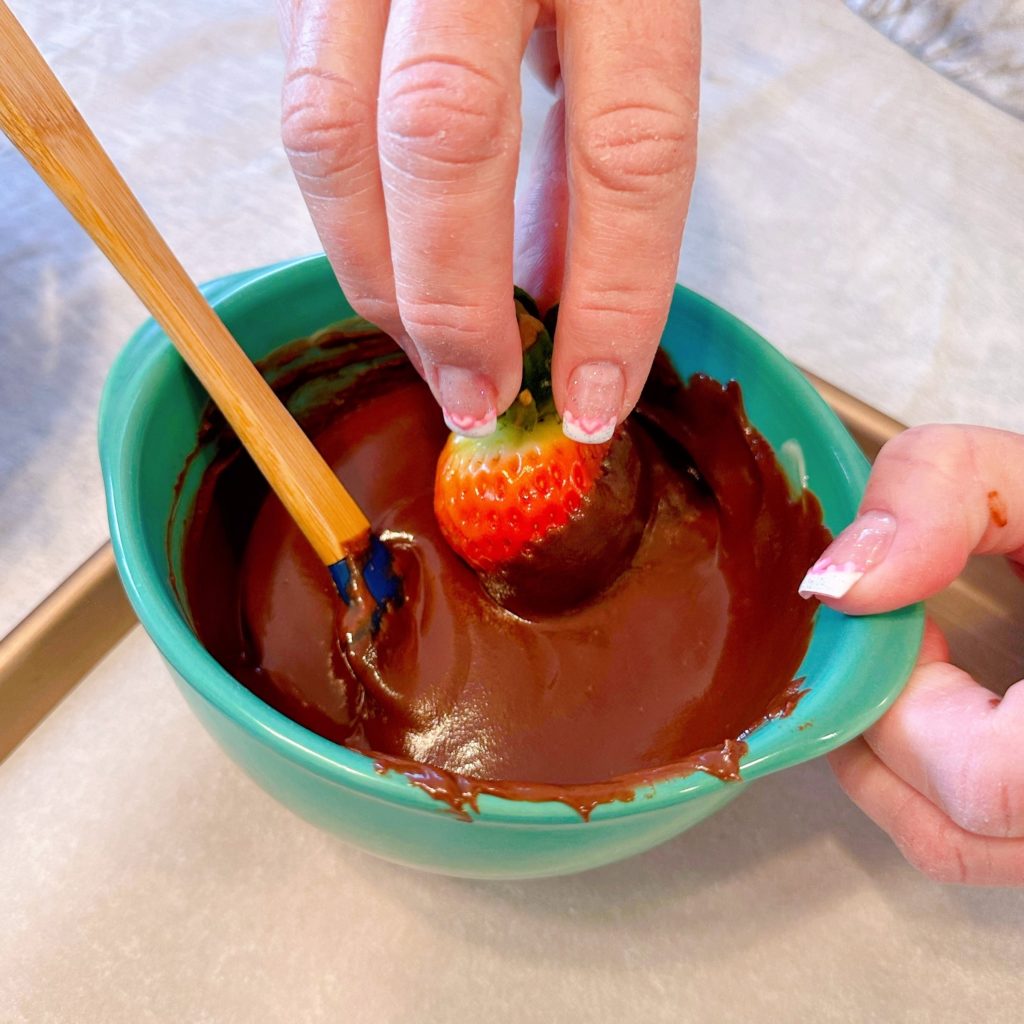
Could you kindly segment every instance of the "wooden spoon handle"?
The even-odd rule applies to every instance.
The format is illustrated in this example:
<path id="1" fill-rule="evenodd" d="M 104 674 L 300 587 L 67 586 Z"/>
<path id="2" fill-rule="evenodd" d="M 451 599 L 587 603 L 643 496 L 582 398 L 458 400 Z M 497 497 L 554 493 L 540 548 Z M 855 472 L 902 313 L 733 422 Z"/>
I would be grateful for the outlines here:
<path id="1" fill-rule="evenodd" d="M 4 2 L 0 2 L 0 126 L 128 283 L 172 341 L 210 395 L 324 563 L 332 564 L 365 544 L 370 528 L 365 516 L 216 315 L 163 240 L 37 49 Z"/>

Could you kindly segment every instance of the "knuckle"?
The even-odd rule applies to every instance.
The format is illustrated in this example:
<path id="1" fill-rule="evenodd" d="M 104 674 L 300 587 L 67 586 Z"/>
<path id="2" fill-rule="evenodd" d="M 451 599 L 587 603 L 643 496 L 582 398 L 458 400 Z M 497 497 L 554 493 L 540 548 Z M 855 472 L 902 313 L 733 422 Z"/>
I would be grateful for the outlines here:
<path id="1" fill-rule="evenodd" d="M 507 152 L 515 143 L 511 133 L 517 122 L 511 96 L 490 74 L 471 64 L 457 59 L 432 57 L 407 63 L 389 73 L 382 84 L 380 104 L 380 145 L 383 158 L 415 176 L 444 177 L 454 169 L 486 163 Z"/>
<path id="2" fill-rule="evenodd" d="M 582 291 L 574 303 L 575 315 L 586 324 L 585 333 L 602 339 L 617 354 L 625 356 L 637 351 L 645 351 L 656 345 L 665 325 L 672 288 L 666 289 L 664 295 L 655 292 L 648 286 L 621 284 Z"/>
<path id="3" fill-rule="evenodd" d="M 967 860 L 958 845 L 954 844 L 944 847 L 919 847 L 913 846 L 901 848 L 906 860 L 917 870 L 930 880 L 946 884 L 965 884 L 969 882 L 971 874 Z"/>
<path id="4" fill-rule="evenodd" d="M 937 826 L 927 821 L 914 808 L 914 801 L 907 801 L 906 807 L 909 813 L 899 812 L 891 830 L 895 844 L 908 863 L 931 880 L 944 883 L 965 883 L 969 881 L 970 871 L 968 861 L 962 849 L 962 835 L 952 821 L 943 822 Z"/>
<path id="5" fill-rule="evenodd" d="M 916 451 L 920 449 L 926 451 L 932 448 L 936 443 L 940 443 L 950 428 L 943 425 L 931 424 L 911 427 L 894 436 L 883 446 L 883 450 L 903 454 Z"/>
<path id="6" fill-rule="evenodd" d="M 581 122 L 584 128 L 573 141 L 573 154 L 587 175 L 609 192 L 649 194 L 683 187 L 692 171 L 695 148 L 695 123 L 672 105 L 649 101 L 629 102 L 618 101 L 584 113 Z"/>
<path id="7" fill-rule="evenodd" d="M 966 460 L 970 457 L 965 448 L 962 430 L 954 426 L 936 425 L 927 425 L 907 429 L 889 440 L 881 449 L 876 461 L 876 468 L 903 468 L 909 473 L 925 473 L 958 489 L 962 487 Z"/>
<path id="8" fill-rule="evenodd" d="M 288 158 L 304 186 L 322 181 L 330 192 L 340 179 L 360 168 L 377 147 L 373 104 L 352 81 L 316 66 L 303 66 L 291 70 L 286 77 L 282 92 L 281 136 Z"/>
<path id="9" fill-rule="evenodd" d="M 933 453 L 951 451 L 962 454 L 964 448 L 962 429 L 952 425 L 930 424 L 908 428 L 891 438 L 882 448 L 880 456 L 916 462 L 931 462 Z"/>
<path id="10" fill-rule="evenodd" d="M 471 303 L 408 300 L 401 303 L 402 320 L 409 334 L 417 343 L 430 348 L 435 361 L 464 361 L 465 357 L 478 350 L 488 336 L 492 335 L 499 320 L 499 311 L 484 305 Z"/>
<path id="11" fill-rule="evenodd" d="M 967 832 L 986 837 L 1011 838 L 1024 834 L 1024 779 L 1009 777 L 1004 769 L 986 760 L 968 762 L 965 768 L 948 812 L 954 823 Z"/>

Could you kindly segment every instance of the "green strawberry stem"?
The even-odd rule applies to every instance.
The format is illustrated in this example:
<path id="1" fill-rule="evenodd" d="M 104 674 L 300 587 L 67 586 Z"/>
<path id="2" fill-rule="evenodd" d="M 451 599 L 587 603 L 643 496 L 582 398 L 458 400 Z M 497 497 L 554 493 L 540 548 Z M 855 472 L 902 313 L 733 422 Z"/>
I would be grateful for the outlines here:
<path id="1" fill-rule="evenodd" d="M 523 347 L 523 377 L 519 396 L 509 409 L 499 420 L 499 424 L 506 424 L 523 431 L 530 431 L 542 420 L 557 415 L 554 405 L 551 378 L 551 364 L 553 345 L 551 336 L 541 320 L 537 304 L 523 289 L 515 288 L 516 313 Z"/>

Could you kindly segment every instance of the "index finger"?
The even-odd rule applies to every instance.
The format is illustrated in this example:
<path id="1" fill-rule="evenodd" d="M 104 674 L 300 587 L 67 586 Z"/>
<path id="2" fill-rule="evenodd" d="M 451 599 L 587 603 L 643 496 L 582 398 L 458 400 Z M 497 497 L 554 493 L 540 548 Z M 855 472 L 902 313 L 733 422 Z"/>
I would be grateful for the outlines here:
<path id="1" fill-rule="evenodd" d="M 700 42 L 699 6 L 696 0 L 652 0 L 638 5 L 612 0 L 562 1 L 557 6 L 558 39 L 566 101 L 566 147 L 570 201 L 565 274 L 552 372 L 554 394 L 567 434 L 579 441 L 605 441 L 639 398 L 664 326 L 673 289 L 695 164 Z"/>
<path id="2" fill-rule="evenodd" d="M 496 417 L 515 399 L 521 384 L 521 344 L 514 310 L 512 273 L 513 205 L 520 129 L 519 68 L 531 24 L 523 0 L 430 0 L 392 0 L 384 45 L 378 113 L 379 147 L 398 304 L 403 322 L 425 364 L 425 374 L 452 428 L 477 435 L 493 431 Z"/>

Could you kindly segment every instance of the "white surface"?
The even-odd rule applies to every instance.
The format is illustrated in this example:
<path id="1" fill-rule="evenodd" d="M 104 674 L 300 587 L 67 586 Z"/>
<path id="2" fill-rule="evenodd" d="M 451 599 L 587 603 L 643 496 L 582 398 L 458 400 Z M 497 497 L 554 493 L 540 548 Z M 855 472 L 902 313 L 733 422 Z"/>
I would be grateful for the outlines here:
<path id="1" fill-rule="evenodd" d="M 244 0 L 168 4 L 160 0 L 45 0 L 11 0 L 11 7 L 47 57 L 98 136 L 190 273 L 200 281 L 313 251 L 319 244 L 280 147 L 277 122 L 281 61 L 271 2 Z M 107 532 L 95 439 L 96 417 L 102 383 L 112 359 L 145 314 L 143 308 L 9 144 L 0 136 L 0 337 L 3 369 L 0 387 L 0 636 L 104 542 Z"/>
<path id="2" fill-rule="evenodd" d="M 1024 429 L 1024 360 L 1019 358 L 1024 309 L 1024 125 L 926 69 L 835 0 L 801 0 L 784 4 L 715 0 L 705 4 L 705 63 L 700 165 L 681 267 L 681 279 L 732 310 L 809 368 L 905 420 L 960 419 Z M 201 279 L 311 251 L 317 242 L 277 141 L 280 58 L 270 4 L 241 0 L 169 5 L 160 0 L 13 0 L 13 5 L 193 275 Z M 98 394 L 109 362 L 142 315 L 139 305 L 4 141 L 0 156 L 0 635 L 102 543 L 106 533 L 94 438 Z M 526 91 L 529 156 L 546 98 L 532 82 Z"/>
<path id="3" fill-rule="evenodd" d="M 1017 117 L 1024 118 L 1024 69 L 1020 57 L 1024 39 L 1024 0 L 866 0 L 846 0 L 847 5 L 864 15 L 890 38 L 943 74 Z"/>
<path id="4" fill-rule="evenodd" d="M 0 770 L 0 1020 L 10 1024 L 193 1022 L 397 1024 L 574 1022 L 899 1022 L 1016 1024 L 1021 1019 L 1024 891 L 945 889 L 918 877 L 840 792 L 822 761 L 770 777 L 703 824 L 649 854 L 580 876 L 530 882 L 484 883 L 441 878 L 393 866 L 357 852 L 297 819 L 270 799 L 225 758 L 192 718 L 145 635 L 136 629 Z"/>

